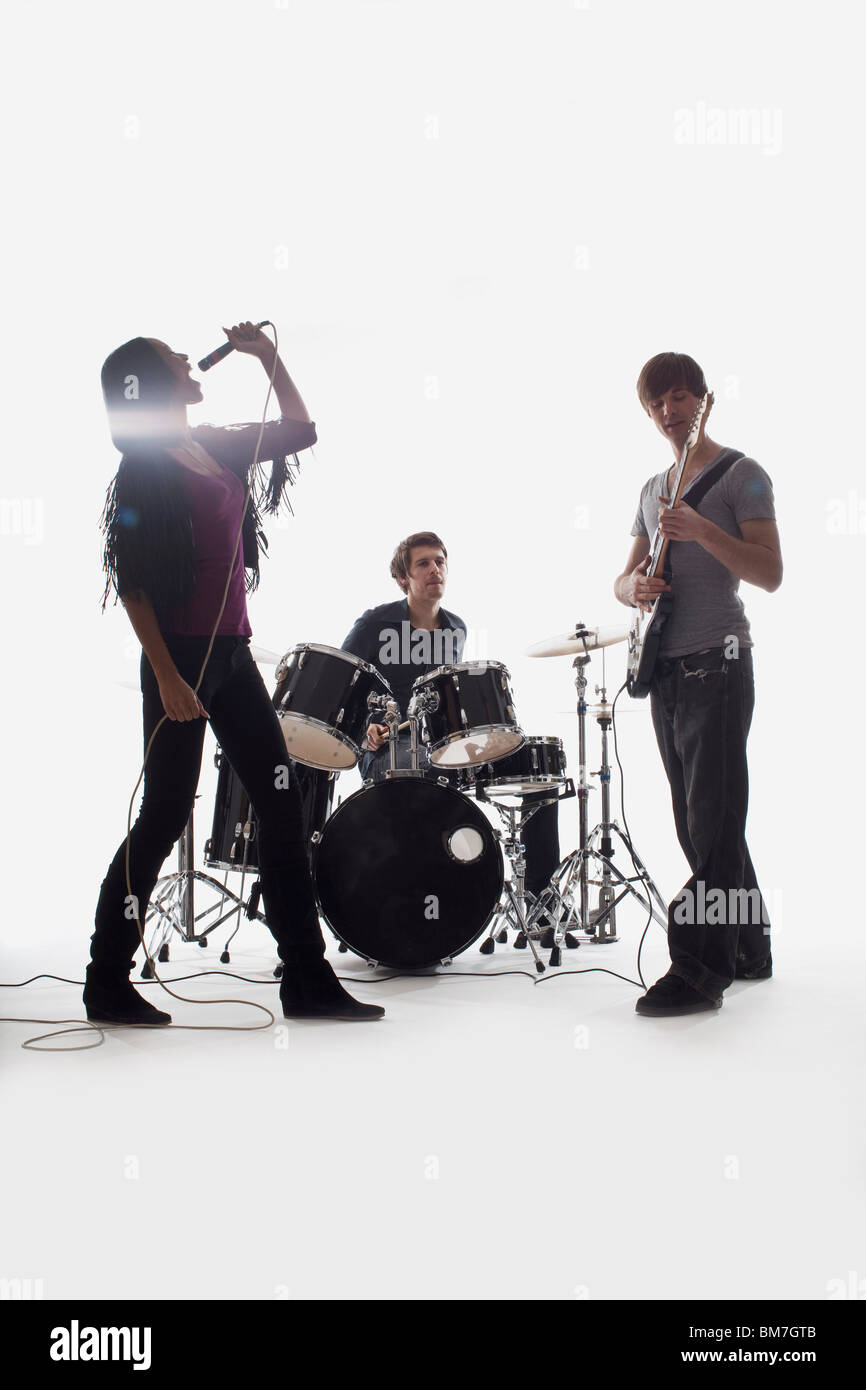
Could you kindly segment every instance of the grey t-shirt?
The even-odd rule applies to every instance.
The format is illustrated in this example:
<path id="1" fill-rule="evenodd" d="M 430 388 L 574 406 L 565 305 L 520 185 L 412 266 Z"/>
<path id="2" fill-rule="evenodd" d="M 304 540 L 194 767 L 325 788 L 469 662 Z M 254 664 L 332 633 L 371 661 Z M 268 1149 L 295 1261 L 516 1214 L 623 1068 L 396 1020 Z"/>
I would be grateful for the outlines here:
<path id="1" fill-rule="evenodd" d="M 677 657 L 706 648 L 723 646 L 732 635 L 746 648 L 752 645 L 749 625 L 739 593 L 739 579 L 695 541 L 677 541 L 669 544 L 668 559 L 671 568 L 673 605 L 662 633 L 660 656 Z M 754 459 L 742 456 L 709 490 L 695 510 L 730 535 L 741 539 L 740 522 L 775 518 L 772 480 Z M 643 487 L 631 535 L 653 538 L 658 524 L 659 495 L 667 495 L 668 468 L 649 479 Z M 681 500 L 688 503 L 691 487 L 701 476 L 700 472 L 692 479 Z M 712 467 L 722 456 L 721 452 L 705 466 Z"/>

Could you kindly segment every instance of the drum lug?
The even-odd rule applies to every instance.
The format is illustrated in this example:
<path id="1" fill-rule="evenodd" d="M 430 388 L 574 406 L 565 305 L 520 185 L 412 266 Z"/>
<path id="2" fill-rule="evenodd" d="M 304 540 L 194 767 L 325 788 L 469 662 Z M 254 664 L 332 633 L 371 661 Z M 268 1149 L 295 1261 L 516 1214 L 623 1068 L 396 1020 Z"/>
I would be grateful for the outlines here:
<path id="1" fill-rule="evenodd" d="M 306 652 L 301 652 L 297 659 L 297 665 L 299 670 L 303 668 L 306 658 Z"/>
<path id="2" fill-rule="evenodd" d="M 356 667 L 351 680 L 350 684 L 350 688 L 357 682 L 359 678 L 361 673 L 361 667 Z"/>
<path id="3" fill-rule="evenodd" d="M 335 726 L 341 724 L 344 717 L 345 710 L 343 706 L 339 711 L 336 717 L 335 722 Z"/>
<path id="4" fill-rule="evenodd" d="M 441 776 L 436 779 L 438 785 L 446 787 L 450 785 L 449 778 L 445 776 Z"/>
<path id="5" fill-rule="evenodd" d="M 440 958 L 440 965 L 445 966 L 449 966 L 453 964 L 453 958 L 451 957 Z"/>
<path id="6" fill-rule="evenodd" d="M 322 835 L 320 831 L 314 831 L 310 838 L 311 844 L 318 845 L 322 839 Z"/>

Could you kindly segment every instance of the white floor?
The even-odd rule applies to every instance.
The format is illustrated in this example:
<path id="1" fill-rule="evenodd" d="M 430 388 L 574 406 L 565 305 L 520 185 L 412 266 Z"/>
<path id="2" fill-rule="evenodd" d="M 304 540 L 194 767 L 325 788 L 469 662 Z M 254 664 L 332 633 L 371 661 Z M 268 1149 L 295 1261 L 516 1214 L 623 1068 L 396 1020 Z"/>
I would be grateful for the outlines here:
<path id="1" fill-rule="evenodd" d="M 238 1004 L 168 1003 L 180 1029 L 112 1032 L 96 1050 L 54 1056 L 18 1048 L 41 1028 L 4 1022 L 4 1277 L 39 1279 L 45 1297 L 599 1299 L 768 1297 L 822 1299 L 853 1271 L 863 1277 L 863 1181 L 862 1010 L 840 1006 L 840 981 L 849 1004 L 863 993 L 847 950 L 788 929 L 778 941 L 773 981 L 732 986 L 719 1013 L 663 1022 L 635 1016 L 636 987 L 605 974 L 492 977 L 497 970 L 530 970 L 527 953 L 501 947 L 489 958 L 470 948 L 445 975 L 376 983 L 356 957 L 331 953 L 340 973 L 358 981 L 358 996 L 387 1004 L 386 1019 L 372 1024 L 282 1022 L 258 1032 L 185 1031 L 186 1026 L 257 1024 L 264 1017 Z M 276 1005 L 272 957 L 260 928 L 247 924 L 228 968 L 259 977 L 255 986 L 206 978 L 178 988 L 200 1000 L 233 997 Z M 3 992 L 2 1013 L 47 1018 L 81 1017 L 79 989 L 54 983 Z M 622 914 L 620 943 L 569 952 L 562 970 L 605 966 L 633 977 L 640 913 Z M 3 979 L 22 979 L 34 968 L 81 974 L 71 943 L 48 963 L 21 949 L 4 963 Z M 649 982 L 666 968 L 665 938 L 653 927 L 643 956 Z M 205 966 L 203 951 L 181 946 L 165 975 Z"/>

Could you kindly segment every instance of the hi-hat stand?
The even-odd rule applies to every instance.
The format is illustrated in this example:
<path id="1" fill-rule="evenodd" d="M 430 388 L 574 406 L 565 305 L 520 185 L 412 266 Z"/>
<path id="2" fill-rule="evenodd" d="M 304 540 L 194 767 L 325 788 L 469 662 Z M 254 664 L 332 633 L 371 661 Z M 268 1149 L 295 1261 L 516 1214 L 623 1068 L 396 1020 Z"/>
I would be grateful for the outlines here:
<path id="1" fill-rule="evenodd" d="M 535 942 L 538 935 L 532 924 L 538 906 L 534 895 L 525 888 L 526 855 L 522 837 L 524 827 L 533 814 L 557 798 L 544 798 L 529 807 L 507 805 L 486 794 L 480 785 L 476 785 L 476 797 L 494 806 L 506 825 L 505 832 L 494 830 L 503 853 L 510 865 L 510 877 L 505 880 L 501 899 L 492 919 L 486 936 L 479 949 L 483 955 L 494 952 L 496 942 L 505 943 L 509 927 L 515 929 L 518 934 L 515 945 L 529 947 L 534 958 L 536 971 L 543 974 L 545 966 L 539 955 Z"/>
<path id="2" fill-rule="evenodd" d="M 588 795 L 593 788 L 588 781 L 586 761 L 586 666 L 591 658 L 586 648 L 573 662 L 577 700 L 579 759 L 578 797 L 579 801 L 579 846 L 561 861 L 552 875 L 549 885 L 540 893 L 531 923 L 537 932 L 543 921 L 542 945 L 551 950 L 550 964 L 557 967 L 561 962 L 561 949 L 572 932 L 580 939 L 596 944 L 609 944 L 618 940 L 616 929 L 616 908 L 630 894 L 667 931 L 667 905 L 627 834 L 611 816 L 610 794 L 611 772 L 608 741 L 614 713 L 607 699 L 603 664 L 602 684 L 594 689 L 600 700 L 593 713 L 601 731 L 602 754 L 600 770 L 589 775 L 599 778 L 601 793 L 601 822 L 588 832 Z M 615 836 L 626 852 L 635 873 L 623 874 L 613 861 Z M 598 888 L 597 907 L 590 907 L 590 890 Z M 582 624 L 576 625 L 579 638 Z"/>
<path id="3" fill-rule="evenodd" d="M 142 969 L 142 978 L 152 978 L 151 959 L 164 963 L 169 960 L 169 943 L 175 933 L 185 944 L 197 943 L 201 948 L 207 948 L 209 935 L 230 918 L 236 917 L 236 923 L 225 944 L 219 960 L 224 964 L 230 961 L 228 946 L 240 927 L 242 909 L 250 919 L 266 920 L 259 911 L 260 885 L 256 868 L 248 871 L 257 877 L 248 899 L 244 901 L 244 883 L 247 872 L 247 858 L 253 828 L 249 819 L 237 831 L 244 844 L 242 860 L 238 866 L 241 870 L 240 891 L 237 895 L 228 888 L 228 870 L 222 885 L 217 879 L 196 869 L 194 862 L 194 811 L 191 811 L 185 828 L 178 842 L 178 871 L 160 878 L 155 888 L 145 921 L 145 926 L 156 919 L 148 954 Z M 217 901 L 196 914 L 195 904 L 195 883 L 205 884 L 217 894 Z M 213 913 L 221 914 L 205 928 L 201 926 Z M 232 904 L 223 912 L 227 903 Z"/>

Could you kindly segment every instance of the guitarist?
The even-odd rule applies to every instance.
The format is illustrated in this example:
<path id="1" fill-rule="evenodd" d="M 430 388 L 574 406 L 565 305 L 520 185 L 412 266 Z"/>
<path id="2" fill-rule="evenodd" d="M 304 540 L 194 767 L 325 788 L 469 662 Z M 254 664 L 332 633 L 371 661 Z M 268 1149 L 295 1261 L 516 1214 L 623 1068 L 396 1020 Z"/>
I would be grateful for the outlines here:
<path id="1" fill-rule="evenodd" d="M 670 785 L 677 835 L 692 871 L 686 886 L 669 906 L 668 939 L 672 964 L 668 972 L 636 1002 L 638 1014 L 672 1016 L 720 1008 L 724 991 L 733 979 L 765 980 L 772 976 L 769 925 L 745 839 L 748 786 L 746 744 L 754 703 L 750 629 L 738 591 L 741 579 L 773 593 L 782 581 L 782 561 L 770 478 L 754 460 L 721 446 L 702 432 L 687 461 L 677 503 L 670 503 L 690 428 L 707 389 L 702 368 L 686 354 L 662 353 L 645 363 L 636 385 L 642 407 L 673 451 L 674 467 L 652 476 L 643 488 L 631 533 L 634 539 L 625 568 L 614 583 L 619 602 L 649 612 L 660 595 L 668 612 L 649 689 L 655 734 Z M 650 578 L 651 540 L 657 528 L 668 544 L 664 573 Z"/>

